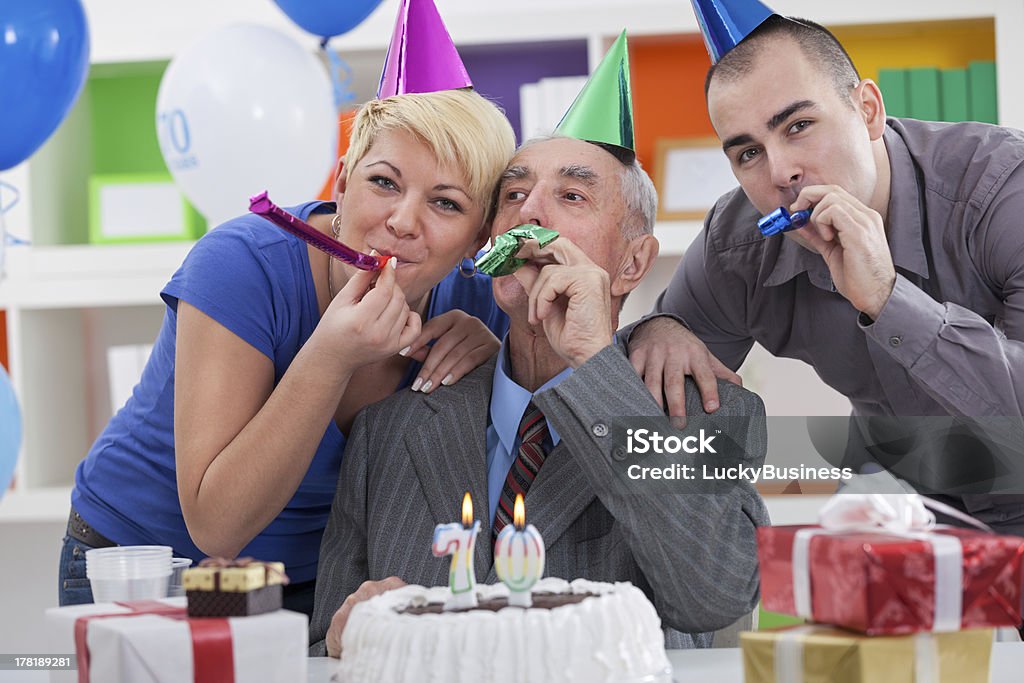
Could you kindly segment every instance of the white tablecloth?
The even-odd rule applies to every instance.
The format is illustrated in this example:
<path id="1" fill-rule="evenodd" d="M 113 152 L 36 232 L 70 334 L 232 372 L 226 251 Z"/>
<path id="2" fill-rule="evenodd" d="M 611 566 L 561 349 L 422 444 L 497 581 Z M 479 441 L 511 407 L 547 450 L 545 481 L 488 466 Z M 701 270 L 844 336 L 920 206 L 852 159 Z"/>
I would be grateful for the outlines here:
<path id="1" fill-rule="evenodd" d="M 668 654 L 674 669 L 675 683 L 743 683 L 740 649 L 710 649 L 706 650 L 671 650 Z M 991 683 L 1019 683 L 1024 677 L 1021 673 L 1024 669 L 1024 643 L 994 643 Z M 337 660 L 326 658 L 310 658 L 309 663 L 308 683 L 328 683 L 337 666 Z M 42 671 L 26 672 L 0 671 L 0 683 L 29 683 L 37 681 L 43 683 L 50 680 L 48 672 Z"/>
<path id="2" fill-rule="evenodd" d="M 674 670 L 675 683 L 743 683 L 740 649 L 736 648 L 699 650 L 670 650 L 668 654 Z M 994 643 L 991 683 L 1020 683 L 1024 669 L 1024 643 Z M 328 683 L 337 665 L 337 660 L 326 658 L 310 658 L 308 683 Z"/>

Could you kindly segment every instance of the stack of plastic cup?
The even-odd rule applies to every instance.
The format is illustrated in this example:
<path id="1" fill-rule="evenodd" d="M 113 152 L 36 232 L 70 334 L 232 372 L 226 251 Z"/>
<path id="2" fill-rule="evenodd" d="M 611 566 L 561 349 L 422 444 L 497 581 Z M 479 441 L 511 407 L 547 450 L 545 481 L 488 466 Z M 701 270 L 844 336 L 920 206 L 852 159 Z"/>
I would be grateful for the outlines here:
<path id="1" fill-rule="evenodd" d="M 94 549 L 86 551 L 86 574 L 90 581 L 95 603 L 119 601 L 163 598 L 167 596 L 172 567 L 172 548 L 167 546 L 117 546 L 106 548 Z"/>
<path id="2" fill-rule="evenodd" d="M 172 563 L 172 572 L 168 592 L 168 597 L 179 597 L 187 595 L 182 584 L 182 580 L 184 571 L 191 566 L 192 562 L 191 558 L 185 558 L 173 557 L 171 561 Z"/>

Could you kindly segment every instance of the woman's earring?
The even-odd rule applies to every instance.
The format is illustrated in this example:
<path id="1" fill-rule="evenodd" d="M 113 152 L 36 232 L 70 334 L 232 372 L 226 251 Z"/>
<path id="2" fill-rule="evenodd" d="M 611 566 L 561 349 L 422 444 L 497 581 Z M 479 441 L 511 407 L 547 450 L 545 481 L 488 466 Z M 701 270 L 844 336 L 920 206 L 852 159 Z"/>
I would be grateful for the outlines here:
<path id="1" fill-rule="evenodd" d="M 475 260 L 468 257 L 463 258 L 458 267 L 460 275 L 465 278 L 470 278 L 474 277 L 477 271 Z"/>

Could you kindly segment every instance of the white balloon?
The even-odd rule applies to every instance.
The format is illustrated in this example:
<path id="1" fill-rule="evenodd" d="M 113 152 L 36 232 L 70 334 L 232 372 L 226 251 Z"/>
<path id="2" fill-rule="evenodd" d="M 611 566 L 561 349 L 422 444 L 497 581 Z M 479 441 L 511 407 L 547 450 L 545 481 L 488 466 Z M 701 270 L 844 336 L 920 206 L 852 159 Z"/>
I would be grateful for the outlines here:
<path id="1" fill-rule="evenodd" d="M 314 198 L 326 181 L 336 160 L 338 124 L 331 83 L 324 67 L 311 52 L 278 31 L 258 25 L 235 24 L 209 32 L 174 58 L 163 75 L 157 98 L 157 131 L 162 155 L 179 188 L 207 219 L 211 227 L 248 210 L 248 198 L 266 189 L 277 205 L 295 204 Z"/>

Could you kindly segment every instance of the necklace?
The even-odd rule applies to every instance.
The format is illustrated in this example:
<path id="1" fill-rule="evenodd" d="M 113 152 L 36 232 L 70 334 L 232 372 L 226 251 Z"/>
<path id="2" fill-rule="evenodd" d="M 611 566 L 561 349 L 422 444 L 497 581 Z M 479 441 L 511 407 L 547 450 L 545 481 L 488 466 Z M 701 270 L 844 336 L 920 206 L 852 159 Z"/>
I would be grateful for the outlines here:
<path id="1" fill-rule="evenodd" d="M 333 286 L 332 271 L 334 258 L 328 255 L 327 279 L 328 289 L 331 302 L 335 298 L 335 294 Z M 332 234 L 335 240 L 338 240 L 341 226 L 341 215 L 336 213 L 333 219 L 332 218 L 331 227 Z"/>

